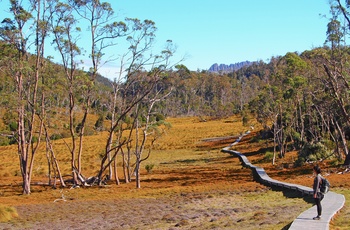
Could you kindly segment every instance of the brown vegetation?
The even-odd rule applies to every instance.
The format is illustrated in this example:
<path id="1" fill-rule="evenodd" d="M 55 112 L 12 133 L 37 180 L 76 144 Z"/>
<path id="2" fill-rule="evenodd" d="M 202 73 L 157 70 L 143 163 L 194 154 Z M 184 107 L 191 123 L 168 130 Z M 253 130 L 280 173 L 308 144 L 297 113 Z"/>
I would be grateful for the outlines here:
<path id="1" fill-rule="evenodd" d="M 71 229 L 202 229 L 256 229 L 256 225 L 261 229 L 285 229 L 304 210 L 312 206 L 297 194 L 284 191 L 275 191 L 254 181 L 250 170 L 242 167 L 238 159 L 221 152 L 221 148 L 232 143 L 238 135 L 250 127 L 243 127 L 240 117 L 231 117 L 220 120 L 208 120 L 204 122 L 196 118 L 187 118 L 167 119 L 173 126 L 159 141 L 151 156 L 142 166 L 141 189 L 135 189 L 134 181 L 128 184 L 123 183 L 118 186 L 113 183 L 103 187 L 53 189 L 47 185 L 45 155 L 43 146 L 37 157 L 31 195 L 21 195 L 21 181 L 15 146 L 0 147 L 0 203 L 16 209 L 19 216 L 6 223 L 0 223 L 1 229 L 46 229 L 50 228 Z M 237 150 L 247 155 L 252 163 L 264 167 L 271 177 L 280 180 L 311 186 L 312 180 L 312 171 L 309 165 L 295 168 L 291 165 L 297 153 L 293 152 L 287 154 L 285 158 L 277 160 L 275 167 L 264 157 L 271 146 L 271 142 L 251 140 L 257 133 L 253 132 L 236 146 Z M 103 142 L 103 135 L 88 137 L 83 158 L 83 174 L 87 176 L 94 175 Z M 350 198 L 348 174 L 341 174 L 342 168 L 323 162 L 322 165 L 332 185 L 332 190 L 344 194 L 348 201 Z M 63 141 L 56 141 L 55 146 L 58 159 L 65 174 L 69 174 L 69 155 L 63 146 Z M 346 229 L 350 212 L 348 202 L 331 225 L 331 229 Z M 256 130 L 260 129 L 254 124 Z"/>

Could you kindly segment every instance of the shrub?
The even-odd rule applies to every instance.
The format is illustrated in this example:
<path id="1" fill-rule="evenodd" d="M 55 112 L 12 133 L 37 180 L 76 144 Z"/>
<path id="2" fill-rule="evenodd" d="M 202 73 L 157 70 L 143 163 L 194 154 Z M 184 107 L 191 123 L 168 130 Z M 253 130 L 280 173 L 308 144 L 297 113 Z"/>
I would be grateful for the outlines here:
<path id="1" fill-rule="evenodd" d="M 157 122 L 160 121 L 165 120 L 165 116 L 163 114 L 159 114 L 159 113 L 155 115 L 155 119 Z"/>
<path id="2" fill-rule="evenodd" d="M 103 116 L 99 116 L 99 117 L 95 123 L 94 127 L 95 125 L 95 130 L 100 131 L 104 130 L 103 129 L 104 116 L 103 118 Z"/>
<path id="3" fill-rule="evenodd" d="M 337 158 L 333 159 L 334 160 L 330 161 L 330 165 L 334 167 L 338 166 L 338 165 L 342 163 L 338 160 L 340 159 L 335 159 Z"/>
<path id="4" fill-rule="evenodd" d="M 244 115 L 242 119 L 243 126 L 246 126 L 244 127 L 248 126 L 249 119 L 247 115 Z"/>
<path id="5" fill-rule="evenodd" d="M 2 136 L 0 136 L 0 146 L 6 146 L 10 144 L 10 142 L 9 138 Z"/>
<path id="6" fill-rule="evenodd" d="M 312 144 L 308 143 L 300 150 L 298 154 L 298 158 L 296 162 L 296 165 L 299 166 L 303 165 L 306 162 L 310 162 L 321 160 L 328 158 L 331 154 L 331 150 L 328 149 L 323 143 L 319 142 Z"/>
<path id="7" fill-rule="evenodd" d="M 147 164 L 145 167 L 145 168 L 148 173 L 152 173 L 151 172 L 154 166 L 154 164 Z"/>
<path id="8" fill-rule="evenodd" d="M 267 162 L 272 161 L 273 157 L 273 152 L 267 151 L 264 156 L 264 162 Z"/>
<path id="9" fill-rule="evenodd" d="M 58 140 L 62 138 L 62 135 L 58 133 L 54 134 L 53 133 L 50 137 L 50 140 Z"/>
<path id="10" fill-rule="evenodd" d="M 9 123 L 8 126 L 11 132 L 12 131 L 16 131 L 18 129 L 18 125 L 17 122 L 13 121 Z"/>
<path id="11" fill-rule="evenodd" d="M 266 140 L 263 140 L 261 136 L 260 135 L 256 135 L 252 137 L 249 141 L 249 143 L 260 143 L 261 142 Z"/>
<path id="12" fill-rule="evenodd" d="M 32 139 L 32 143 L 34 143 L 38 142 L 38 137 L 37 136 L 33 136 Z"/>
<path id="13" fill-rule="evenodd" d="M 112 120 L 112 113 L 110 112 L 109 111 L 106 115 L 105 119 L 108 120 Z"/>

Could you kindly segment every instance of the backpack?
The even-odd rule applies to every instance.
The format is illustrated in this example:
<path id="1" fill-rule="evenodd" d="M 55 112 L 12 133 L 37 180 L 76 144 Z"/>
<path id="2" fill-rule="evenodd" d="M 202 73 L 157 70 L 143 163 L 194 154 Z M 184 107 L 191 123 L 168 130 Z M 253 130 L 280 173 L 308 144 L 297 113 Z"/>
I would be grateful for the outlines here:
<path id="1" fill-rule="evenodd" d="M 321 178 L 320 191 L 322 194 L 326 194 L 329 190 L 330 188 L 330 184 L 328 180 L 326 178 L 322 177 Z"/>

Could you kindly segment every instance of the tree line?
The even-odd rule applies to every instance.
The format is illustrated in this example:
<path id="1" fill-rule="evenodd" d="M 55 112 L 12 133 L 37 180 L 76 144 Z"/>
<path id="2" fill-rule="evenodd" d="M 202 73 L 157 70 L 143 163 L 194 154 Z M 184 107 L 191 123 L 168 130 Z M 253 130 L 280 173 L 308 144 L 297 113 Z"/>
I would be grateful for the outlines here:
<path id="1" fill-rule="evenodd" d="M 243 122 L 249 124 L 248 115 L 253 114 L 275 141 L 273 163 L 276 157 L 283 157 L 292 149 L 298 150 L 299 154 L 296 164 L 330 158 L 334 158 L 346 165 L 350 163 L 348 141 L 350 137 L 349 52 L 346 39 L 350 25 L 347 2 L 333 1 L 330 8 L 331 16 L 326 30 L 327 36 L 324 46 L 298 53 L 290 52 L 283 56 L 273 57 L 267 62 L 259 61 L 230 73 L 218 74 L 205 71 L 191 71 L 180 62 L 172 65 L 170 60 L 175 51 L 171 40 L 166 41 L 164 50 L 154 55 L 154 40 L 156 29 L 154 21 L 126 18 L 117 22 L 111 4 L 93 0 L 49 0 L 23 1 L 9 0 L 11 17 L 3 19 L 0 29 L 0 78 L 0 100 L 2 111 L 1 116 L 2 120 L 0 141 L 2 145 L 17 144 L 24 194 L 30 194 L 30 185 L 35 156 L 41 143 L 47 145 L 50 184 L 56 186 L 56 178 L 60 180 L 60 186 L 65 186 L 52 143 L 57 138 L 67 138 L 66 147 L 70 154 L 73 186 L 83 185 L 102 184 L 109 180 L 120 183 L 117 171 L 116 155 L 121 155 L 124 181 L 130 183 L 132 175 L 136 175 L 136 187 L 140 188 L 140 164 L 148 158 L 155 142 L 168 126 L 165 117 L 170 116 L 201 116 L 222 117 L 238 114 L 242 115 Z M 106 130 L 108 134 L 97 175 L 87 179 L 82 176 L 82 156 L 84 152 L 84 136 Z M 113 81 L 103 78 L 98 72 L 106 60 L 105 49 L 118 47 L 118 42 L 128 44 L 125 50 L 119 49 L 118 58 L 120 71 Z M 87 51 L 92 66 L 87 71 L 79 68 L 83 47 L 79 47 L 82 31 L 88 31 L 91 47 Z M 48 44 L 55 48 L 60 58 L 58 65 L 44 51 Z M 62 119 L 63 129 L 55 133 L 55 121 Z M 88 125 L 92 114 L 99 116 L 92 127 Z M 83 20 L 88 27 L 81 29 Z"/>

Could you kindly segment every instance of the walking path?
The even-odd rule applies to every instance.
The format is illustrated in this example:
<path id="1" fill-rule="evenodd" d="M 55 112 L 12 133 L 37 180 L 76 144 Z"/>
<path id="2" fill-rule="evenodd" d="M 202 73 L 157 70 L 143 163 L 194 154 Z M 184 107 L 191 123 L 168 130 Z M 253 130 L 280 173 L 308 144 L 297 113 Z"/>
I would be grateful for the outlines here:
<path id="1" fill-rule="evenodd" d="M 316 205 L 307 210 L 301 213 L 293 222 L 290 227 L 291 230 L 300 230 L 305 229 L 310 230 L 314 229 L 321 230 L 329 230 L 329 223 L 336 213 L 343 207 L 345 202 L 345 198 L 342 194 L 338 194 L 330 191 L 325 196 L 322 202 L 323 211 L 321 220 L 315 220 L 311 219 L 317 214 Z M 242 138 L 250 133 L 249 131 L 239 137 L 234 143 L 229 146 L 222 149 L 222 152 L 228 153 L 232 155 L 238 156 L 243 166 L 251 169 L 254 175 L 259 182 L 267 185 L 300 192 L 304 195 L 312 196 L 313 192 L 312 188 L 296 184 L 287 183 L 270 178 L 263 168 L 255 166 L 249 162 L 246 156 L 236 151 L 230 149 L 239 142 Z"/>

